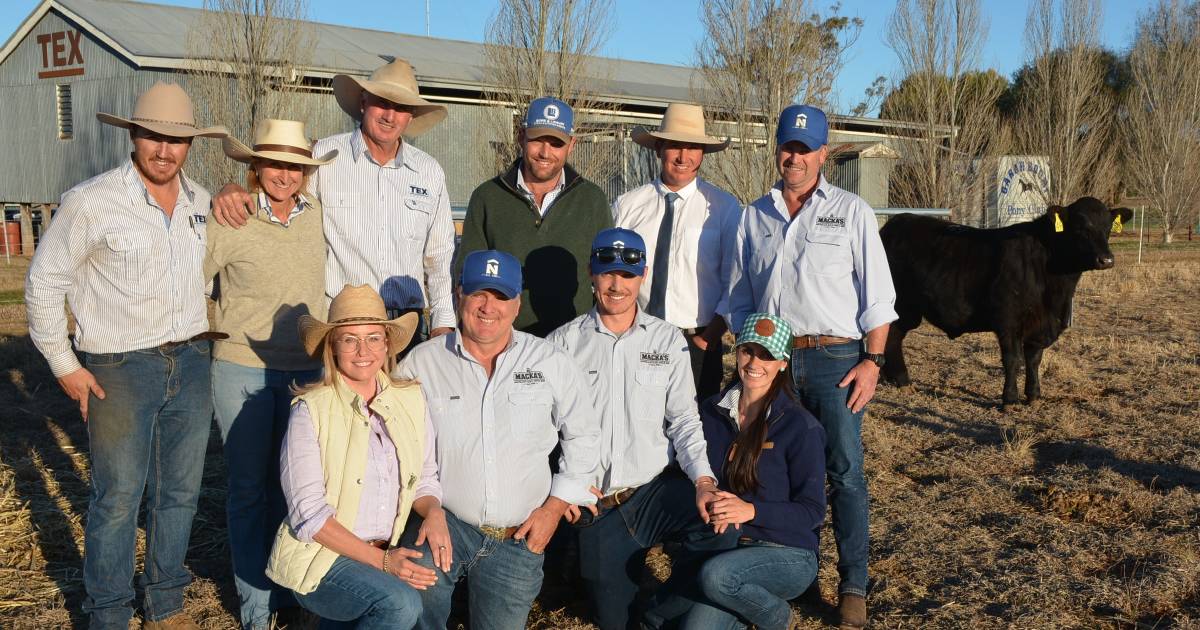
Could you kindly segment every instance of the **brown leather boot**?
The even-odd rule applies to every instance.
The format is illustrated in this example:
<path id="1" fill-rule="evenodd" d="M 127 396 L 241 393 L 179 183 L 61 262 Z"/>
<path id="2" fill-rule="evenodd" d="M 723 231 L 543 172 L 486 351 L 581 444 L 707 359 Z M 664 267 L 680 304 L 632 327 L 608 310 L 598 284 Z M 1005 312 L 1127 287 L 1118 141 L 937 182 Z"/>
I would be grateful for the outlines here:
<path id="1" fill-rule="evenodd" d="M 867 621 L 867 611 L 865 598 L 860 595 L 846 593 L 840 596 L 838 610 L 840 621 L 839 630 L 858 630 L 866 627 Z"/>
<path id="2" fill-rule="evenodd" d="M 167 618 L 155 621 L 147 620 L 143 622 L 142 630 L 201 630 L 200 626 L 185 612 L 181 612 Z"/>

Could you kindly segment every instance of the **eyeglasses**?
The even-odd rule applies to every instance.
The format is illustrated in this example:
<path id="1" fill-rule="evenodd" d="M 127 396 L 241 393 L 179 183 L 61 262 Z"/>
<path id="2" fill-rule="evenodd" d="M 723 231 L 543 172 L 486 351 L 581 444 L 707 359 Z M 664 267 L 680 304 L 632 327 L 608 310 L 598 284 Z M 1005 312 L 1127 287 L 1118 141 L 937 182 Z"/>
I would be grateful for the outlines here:
<path id="1" fill-rule="evenodd" d="M 610 264 L 614 262 L 619 258 L 623 263 L 630 265 L 637 265 L 643 262 L 645 255 L 644 251 L 639 249 L 622 247 L 603 247 L 594 249 L 591 255 L 598 262 L 602 264 Z"/>
<path id="2" fill-rule="evenodd" d="M 377 352 L 386 349 L 387 345 L 387 338 L 385 333 L 373 333 L 364 337 L 360 337 L 352 334 L 345 334 L 336 336 L 333 341 L 333 346 L 336 352 L 341 353 L 354 353 L 359 351 L 361 344 L 366 343 L 366 348 L 370 351 Z"/>

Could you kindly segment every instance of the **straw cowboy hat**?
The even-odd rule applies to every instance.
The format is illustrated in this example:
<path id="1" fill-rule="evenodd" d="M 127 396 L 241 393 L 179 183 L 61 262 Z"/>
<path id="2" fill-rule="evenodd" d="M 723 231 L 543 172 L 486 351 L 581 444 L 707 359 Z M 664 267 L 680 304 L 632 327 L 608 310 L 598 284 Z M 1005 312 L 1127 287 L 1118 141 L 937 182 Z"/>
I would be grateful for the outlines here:
<path id="1" fill-rule="evenodd" d="M 228 136 L 228 130 L 223 126 L 200 128 L 196 127 L 192 100 L 178 84 L 158 82 L 138 97 L 131 118 L 126 118 L 102 112 L 96 114 L 97 119 L 103 123 L 127 129 L 133 126 L 141 127 L 151 132 L 171 137 L 188 138 L 198 136 L 221 138 Z"/>
<path id="2" fill-rule="evenodd" d="M 658 131 L 649 131 L 642 127 L 635 128 L 631 134 L 634 143 L 655 150 L 657 141 L 664 140 L 683 143 L 704 145 L 704 153 L 712 153 L 721 151 L 728 147 L 729 141 L 706 135 L 703 111 L 699 105 L 672 103 L 667 108 Z"/>
<path id="3" fill-rule="evenodd" d="M 446 117 L 447 111 L 445 106 L 433 104 L 420 97 L 416 80 L 411 65 L 406 61 L 398 59 L 375 70 L 366 80 L 343 74 L 335 75 L 333 79 L 333 90 L 339 106 L 355 120 L 361 120 L 362 114 L 360 100 L 361 95 L 364 90 L 378 97 L 400 104 L 414 107 L 413 117 L 406 130 L 404 135 L 415 136 L 424 133 Z"/>
<path id="4" fill-rule="evenodd" d="M 332 150 L 317 158 L 312 156 L 312 145 L 305 136 L 303 122 L 289 120 L 265 119 L 256 128 L 253 148 L 248 147 L 230 135 L 223 140 L 223 152 L 234 161 L 249 163 L 255 158 L 314 167 L 329 163 L 338 155 L 337 149 Z"/>
<path id="5" fill-rule="evenodd" d="M 305 314 L 299 320 L 299 331 L 306 353 L 315 358 L 319 358 L 322 344 L 329 332 L 340 326 L 367 324 L 382 324 L 388 331 L 389 355 L 396 355 L 408 345 L 418 325 L 418 313 L 412 312 L 388 321 L 383 300 L 375 290 L 367 285 L 352 286 L 346 284 L 342 291 L 332 300 L 329 310 L 329 322 L 324 322 Z"/>

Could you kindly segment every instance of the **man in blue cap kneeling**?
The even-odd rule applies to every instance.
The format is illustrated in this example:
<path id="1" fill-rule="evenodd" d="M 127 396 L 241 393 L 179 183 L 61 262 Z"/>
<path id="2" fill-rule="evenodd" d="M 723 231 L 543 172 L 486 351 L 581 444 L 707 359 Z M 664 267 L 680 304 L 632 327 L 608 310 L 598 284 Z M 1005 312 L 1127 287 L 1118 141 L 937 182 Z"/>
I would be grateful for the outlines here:
<path id="1" fill-rule="evenodd" d="M 601 421 L 600 464 L 592 491 L 599 498 L 598 506 L 572 507 L 567 516 L 578 527 L 581 571 L 589 592 L 600 628 L 622 630 L 638 617 L 632 610 L 648 548 L 672 538 L 683 543 L 687 560 L 698 561 L 704 552 L 731 548 L 736 541 L 733 528 L 718 537 L 708 525 L 707 503 L 715 499 L 716 483 L 707 458 L 705 441 L 695 399 L 695 388 L 687 343 L 677 327 L 638 309 L 637 298 L 645 273 L 645 243 L 637 231 L 615 228 L 601 231 L 593 240 L 589 265 L 596 306 L 553 332 L 547 339 L 563 347 L 585 371 Z M 677 567 L 672 574 L 691 574 Z"/>

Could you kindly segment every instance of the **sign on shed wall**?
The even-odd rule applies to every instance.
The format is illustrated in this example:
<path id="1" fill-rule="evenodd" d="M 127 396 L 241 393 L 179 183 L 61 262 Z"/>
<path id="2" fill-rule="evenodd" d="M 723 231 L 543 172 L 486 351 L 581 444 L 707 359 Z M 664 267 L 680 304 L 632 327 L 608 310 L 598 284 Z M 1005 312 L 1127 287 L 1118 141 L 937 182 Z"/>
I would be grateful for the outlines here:
<path id="1" fill-rule="evenodd" d="M 37 75 L 39 79 L 56 78 L 85 75 L 84 58 L 82 52 L 82 42 L 84 38 L 80 30 L 61 30 L 36 35 L 36 40 L 41 50 L 41 68 Z"/>
<path id="2" fill-rule="evenodd" d="M 1050 177 L 1048 159 L 1044 156 L 1003 156 L 998 159 L 994 206 L 999 227 L 1032 220 L 1044 214 L 1048 204 L 1050 189 Z"/>

